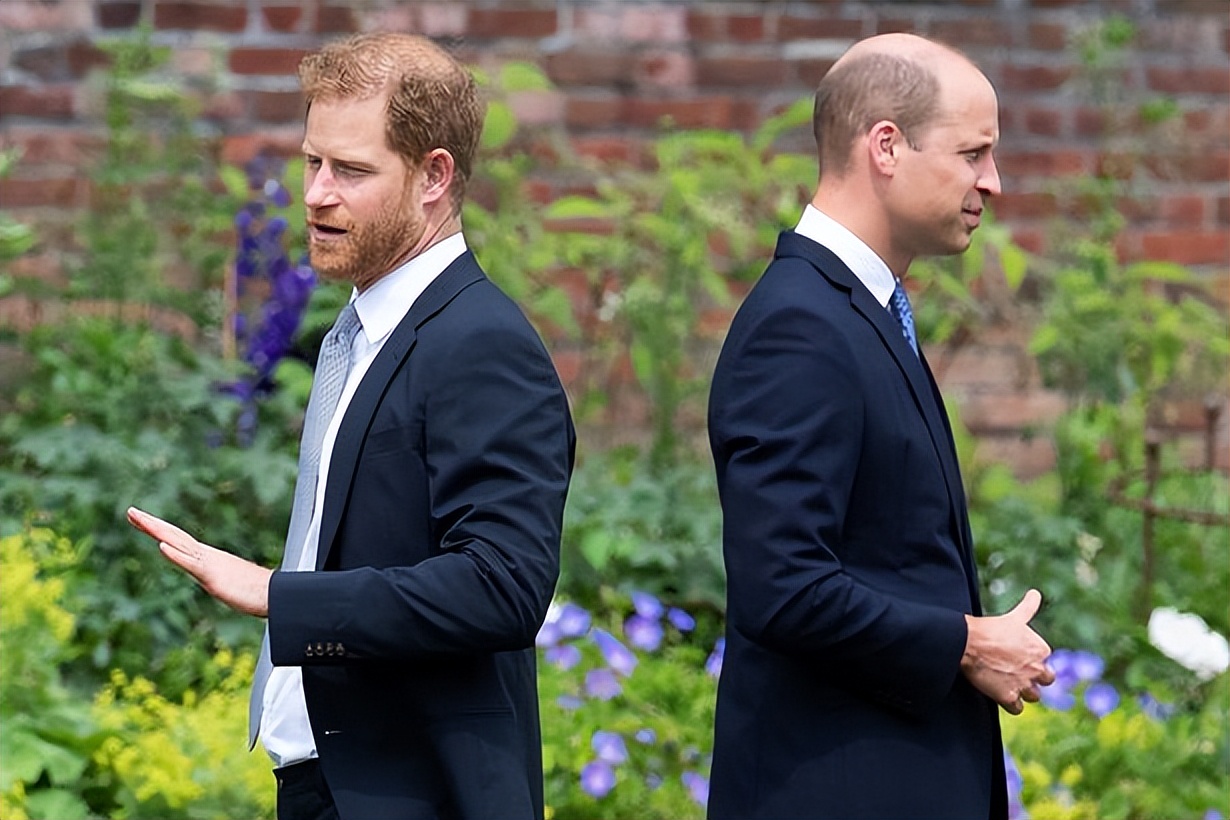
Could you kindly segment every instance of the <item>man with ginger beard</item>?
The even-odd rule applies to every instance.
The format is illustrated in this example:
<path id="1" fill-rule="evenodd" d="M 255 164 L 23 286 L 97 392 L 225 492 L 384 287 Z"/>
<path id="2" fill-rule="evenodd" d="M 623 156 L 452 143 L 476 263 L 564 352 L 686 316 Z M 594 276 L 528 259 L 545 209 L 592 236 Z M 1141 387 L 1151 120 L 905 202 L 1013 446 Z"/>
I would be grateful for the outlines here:
<path id="1" fill-rule="evenodd" d="M 460 211 L 484 116 L 471 74 L 428 40 L 408 35 L 370 33 L 336 43 L 304 58 L 299 73 L 306 100 L 304 197 L 312 265 L 323 275 L 353 283 L 353 297 L 324 341 L 305 421 L 295 498 L 282 568 L 274 572 L 204 543 L 162 520 L 132 507 L 129 522 L 160 542 L 161 552 L 228 607 L 269 620 L 252 694 L 250 743 L 259 735 L 275 765 L 279 818 L 542 818 L 544 810 L 534 642 L 557 581 L 561 520 L 576 445 L 566 398 L 546 350 L 518 308 L 487 279 L 462 237 Z"/>
<path id="2" fill-rule="evenodd" d="M 1006 616 L 983 617 L 965 499 L 944 405 L 916 338 L 902 279 L 917 256 L 957 254 L 967 249 L 987 199 L 1001 190 L 992 151 L 998 139 L 998 104 L 992 85 L 968 59 L 951 49 L 913 35 L 891 34 L 858 42 L 837 61 L 818 86 L 814 122 L 820 165 L 820 185 L 795 230 L 782 233 L 772 263 L 737 312 L 718 360 L 710 397 L 709 429 L 724 517 L 724 554 L 728 576 L 726 646 L 718 694 L 709 811 L 710 818 L 1003 818 L 1008 813 L 998 709 L 1018 715 L 1052 679 L 1046 642 L 1028 626 L 1042 599 L 1034 589 Z"/>

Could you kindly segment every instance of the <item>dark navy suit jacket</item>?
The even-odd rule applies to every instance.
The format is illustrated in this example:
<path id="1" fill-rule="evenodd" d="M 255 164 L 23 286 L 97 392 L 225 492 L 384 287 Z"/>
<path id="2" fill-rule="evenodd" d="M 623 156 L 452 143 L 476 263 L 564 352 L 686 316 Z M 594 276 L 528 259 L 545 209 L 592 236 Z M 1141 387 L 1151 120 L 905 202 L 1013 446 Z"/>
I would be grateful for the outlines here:
<path id="1" fill-rule="evenodd" d="M 915 356 L 894 318 L 832 252 L 807 238 L 787 231 L 780 238 L 774 260 L 738 311 L 718 360 L 710 398 L 709 429 L 724 517 L 724 550 L 728 579 L 727 643 L 718 696 L 709 813 L 711 818 L 987 818 L 1007 815 L 997 706 L 971 686 L 958 669 L 966 638 L 965 613 L 981 614 L 963 491 L 948 421 L 925 359 Z"/>
<path id="2" fill-rule="evenodd" d="M 374 818 L 542 818 L 543 812 L 541 749 L 533 643 L 557 581 L 562 513 L 574 455 L 575 437 L 564 392 L 544 345 L 516 306 L 489 281 L 468 251 L 451 264 L 422 294 L 377 355 L 346 411 L 333 451 L 321 527 L 316 573 L 275 572 L 270 587 L 270 646 L 275 665 L 301 665 L 307 706 L 323 770 L 343 820 Z"/>

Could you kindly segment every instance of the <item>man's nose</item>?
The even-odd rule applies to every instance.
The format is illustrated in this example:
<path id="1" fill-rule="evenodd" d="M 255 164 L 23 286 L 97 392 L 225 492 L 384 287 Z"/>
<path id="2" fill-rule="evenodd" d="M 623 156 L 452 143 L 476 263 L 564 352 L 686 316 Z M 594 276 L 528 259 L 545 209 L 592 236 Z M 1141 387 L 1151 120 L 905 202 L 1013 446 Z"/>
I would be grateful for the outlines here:
<path id="1" fill-rule="evenodd" d="M 1002 191 L 1000 176 L 994 158 L 989 156 L 985 166 L 976 184 L 976 188 L 985 195 L 992 196 L 999 195 Z"/>

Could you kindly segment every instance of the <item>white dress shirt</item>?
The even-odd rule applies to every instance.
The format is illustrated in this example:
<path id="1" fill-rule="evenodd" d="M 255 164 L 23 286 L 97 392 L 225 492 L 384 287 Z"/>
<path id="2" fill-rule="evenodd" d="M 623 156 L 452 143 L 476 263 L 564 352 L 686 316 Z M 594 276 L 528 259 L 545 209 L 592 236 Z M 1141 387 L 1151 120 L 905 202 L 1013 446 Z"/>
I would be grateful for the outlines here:
<path id="1" fill-rule="evenodd" d="M 868 245 L 847 228 L 809 204 L 807 205 L 795 231 L 799 234 L 820 244 L 832 251 L 857 277 L 878 302 L 886 308 L 895 288 L 896 279 L 887 265 Z"/>
<path id="2" fill-rule="evenodd" d="M 420 295 L 467 247 L 462 234 L 458 233 L 443 240 L 380 279 L 367 290 L 351 297 L 362 326 L 351 346 L 351 366 L 336 409 L 324 435 L 313 511 L 297 571 L 314 571 L 316 562 L 322 513 L 332 450 L 345 412 L 362 379 L 386 341 Z M 265 690 L 260 735 L 263 745 L 276 766 L 282 767 L 318 756 L 304 698 L 301 667 L 278 666 L 272 670 Z"/>

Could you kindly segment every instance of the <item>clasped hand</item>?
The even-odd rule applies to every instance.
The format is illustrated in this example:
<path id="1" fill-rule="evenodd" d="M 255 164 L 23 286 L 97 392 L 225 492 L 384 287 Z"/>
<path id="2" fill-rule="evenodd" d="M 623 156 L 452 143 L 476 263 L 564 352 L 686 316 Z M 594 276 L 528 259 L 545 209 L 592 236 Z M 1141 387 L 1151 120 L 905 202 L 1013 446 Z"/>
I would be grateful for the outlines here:
<path id="1" fill-rule="evenodd" d="M 983 617 L 966 616 L 968 631 L 966 649 L 961 661 L 962 671 L 973 685 L 1011 714 L 1020 715 L 1026 702 L 1035 703 L 1040 699 L 1039 687 L 1051 684 L 1056 677 L 1045 663 L 1052 649 L 1029 625 L 1043 600 L 1039 591 L 1031 589 L 1011 611 L 1001 616 Z"/>
<path id="2" fill-rule="evenodd" d="M 161 553 L 174 564 L 194 578 L 207 593 L 236 611 L 260 617 L 268 617 L 268 589 L 272 571 L 232 554 L 200 542 L 177 526 L 131 506 L 127 511 L 127 518 L 131 525 L 158 541 Z"/>

